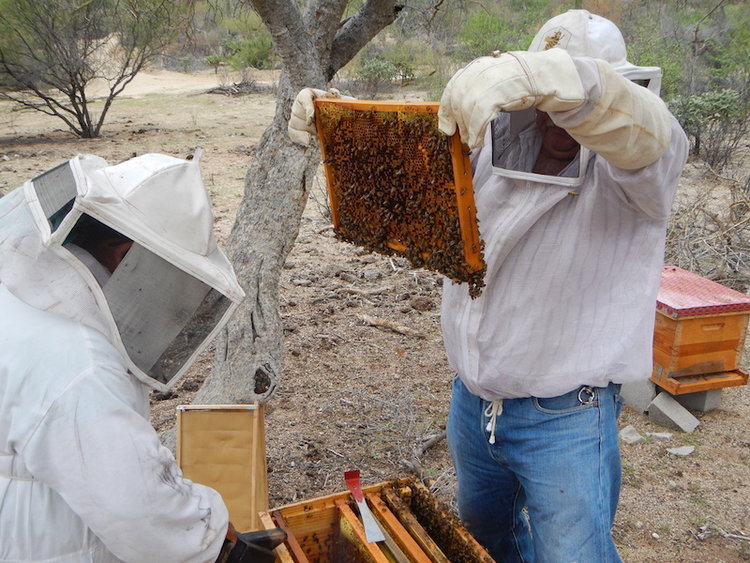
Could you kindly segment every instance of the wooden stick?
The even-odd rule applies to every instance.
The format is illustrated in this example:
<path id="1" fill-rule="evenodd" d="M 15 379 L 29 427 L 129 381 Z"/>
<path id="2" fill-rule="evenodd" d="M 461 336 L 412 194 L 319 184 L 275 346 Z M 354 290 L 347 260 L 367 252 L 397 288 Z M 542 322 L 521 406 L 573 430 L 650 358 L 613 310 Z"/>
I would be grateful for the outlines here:
<path id="1" fill-rule="evenodd" d="M 287 547 L 291 552 L 293 556 L 293 561 L 296 563 L 308 563 L 308 559 L 297 540 L 280 511 L 276 510 L 271 513 L 272 516 L 276 523 L 276 525 L 287 533 L 287 539 L 285 543 Z"/>
<path id="2" fill-rule="evenodd" d="M 338 293 L 344 293 L 362 296 L 371 296 L 378 295 L 392 291 L 392 288 L 384 287 L 366 290 L 355 288 L 343 287 L 339 287 L 334 290 Z"/>
<path id="3" fill-rule="evenodd" d="M 282 543 L 273 550 L 277 557 L 278 563 L 303 563 L 307 561 L 307 559 L 302 560 L 298 559 L 295 561 L 292 557 L 285 543 Z M 258 513 L 259 519 L 262 529 L 268 529 L 280 527 L 273 519 L 268 512 L 263 511 Z M 290 532 L 287 528 L 286 530 L 287 536 L 287 540 L 288 542 Z"/>
<path id="4" fill-rule="evenodd" d="M 378 319 L 365 314 L 358 314 L 357 317 L 366 324 L 370 326 L 374 326 L 387 329 L 400 334 L 420 338 L 424 338 L 424 335 L 410 328 L 387 321 L 382 319 Z"/>

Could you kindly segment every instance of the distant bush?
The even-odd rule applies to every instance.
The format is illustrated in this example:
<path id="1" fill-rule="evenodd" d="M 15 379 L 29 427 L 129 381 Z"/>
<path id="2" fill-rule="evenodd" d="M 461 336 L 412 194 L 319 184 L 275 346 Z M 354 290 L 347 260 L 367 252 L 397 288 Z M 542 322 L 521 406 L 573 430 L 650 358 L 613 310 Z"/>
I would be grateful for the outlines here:
<path id="1" fill-rule="evenodd" d="M 362 81 L 364 90 L 367 97 L 375 97 L 382 86 L 391 82 L 397 74 L 397 66 L 379 54 L 370 58 L 364 59 L 361 63 L 355 74 Z"/>
<path id="2" fill-rule="evenodd" d="M 204 58 L 204 63 L 208 66 L 214 69 L 214 73 L 218 73 L 218 68 L 227 63 L 224 56 L 218 55 L 209 55 Z"/>
<path id="3" fill-rule="evenodd" d="M 674 97 L 669 104 L 673 113 L 692 140 L 692 153 L 696 156 L 702 157 L 710 167 L 720 170 L 725 167 L 748 130 L 748 103 L 738 91 L 728 88 L 720 90 L 709 91 L 698 94 Z"/>
<path id="4" fill-rule="evenodd" d="M 227 54 L 226 59 L 230 66 L 236 70 L 241 70 L 248 67 L 252 67 L 258 69 L 263 69 L 272 68 L 275 63 L 275 57 L 274 46 L 269 33 L 259 32 L 250 37 L 242 39 L 231 39 L 225 42 L 224 47 Z"/>

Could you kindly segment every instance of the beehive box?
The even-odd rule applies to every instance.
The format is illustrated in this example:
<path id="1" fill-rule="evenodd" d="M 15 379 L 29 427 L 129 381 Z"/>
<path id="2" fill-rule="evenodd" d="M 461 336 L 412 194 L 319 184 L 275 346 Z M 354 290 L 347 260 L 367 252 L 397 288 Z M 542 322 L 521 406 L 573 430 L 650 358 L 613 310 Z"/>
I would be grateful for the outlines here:
<path id="1" fill-rule="evenodd" d="M 731 372 L 738 369 L 746 336 L 750 311 L 750 297 L 695 274 L 673 266 L 667 266 L 663 270 L 657 302 L 654 338 L 654 368 L 652 378 L 655 382 L 668 378 Z"/>
<path id="2" fill-rule="evenodd" d="M 489 555 L 463 527 L 457 517 L 437 500 L 421 482 L 409 478 L 362 487 L 365 498 L 387 537 L 385 542 L 367 543 L 361 523 L 357 516 L 357 508 L 348 491 L 283 506 L 260 514 L 264 529 L 279 527 L 287 531 L 287 541 L 276 549 L 279 563 L 356 563 L 365 562 L 386 563 L 406 561 L 412 563 L 490 563 L 494 561 Z"/>
<path id="3" fill-rule="evenodd" d="M 458 282 L 467 282 L 472 296 L 480 294 L 485 268 L 476 215 L 468 150 L 457 134 L 447 137 L 437 129 L 437 103 L 394 102 L 330 99 L 319 99 L 315 101 L 317 128 L 325 172 L 334 231 L 339 238 L 378 253 L 399 255 L 408 259 L 413 266 L 436 271 Z"/>
<path id="4" fill-rule="evenodd" d="M 231 521 L 238 531 L 248 531 L 260 528 L 258 513 L 268 508 L 268 498 L 263 404 L 258 403 L 243 405 L 181 405 L 177 407 L 177 435 L 176 460 L 185 477 L 193 481 L 213 488 L 219 492 L 227 505 Z"/>

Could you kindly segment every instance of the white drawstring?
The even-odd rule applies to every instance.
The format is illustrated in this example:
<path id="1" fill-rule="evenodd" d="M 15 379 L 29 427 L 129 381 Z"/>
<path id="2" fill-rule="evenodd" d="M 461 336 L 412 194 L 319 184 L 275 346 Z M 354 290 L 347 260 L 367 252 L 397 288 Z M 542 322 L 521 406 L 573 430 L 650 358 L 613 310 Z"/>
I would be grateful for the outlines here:
<path id="1" fill-rule="evenodd" d="M 489 419 L 486 427 L 486 431 L 490 432 L 489 443 L 491 444 L 495 444 L 495 430 L 497 417 L 501 415 L 503 411 L 503 399 L 492 401 L 487 407 L 484 412 L 484 416 Z"/>

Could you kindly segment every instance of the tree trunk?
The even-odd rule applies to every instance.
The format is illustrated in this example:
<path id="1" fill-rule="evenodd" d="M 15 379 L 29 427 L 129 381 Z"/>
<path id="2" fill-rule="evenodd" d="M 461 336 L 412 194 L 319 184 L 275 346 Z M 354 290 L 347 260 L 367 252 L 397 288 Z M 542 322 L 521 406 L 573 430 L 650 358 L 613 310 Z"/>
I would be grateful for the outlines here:
<path id="1" fill-rule="evenodd" d="M 357 13 L 342 24 L 341 19 L 348 0 L 312 0 L 306 4 L 304 13 L 300 12 L 296 0 L 252 0 L 252 4 L 268 28 L 283 62 L 274 120 L 262 136 L 245 180 L 245 190 L 228 243 L 228 253 L 247 296 L 217 341 L 214 370 L 194 399 L 197 404 L 244 403 L 269 399 L 279 384 L 282 360 L 282 327 L 278 303 L 278 289 L 280 272 L 298 234 L 301 217 L 321 156 L 315 143 L 308 148 L 293 144 L 286 133 L 293 98 L 302 87 L 324 88 L 333 75 L 381 30 L 394 21 L 400 9 L 393 0 L 368 0 Z"/>

